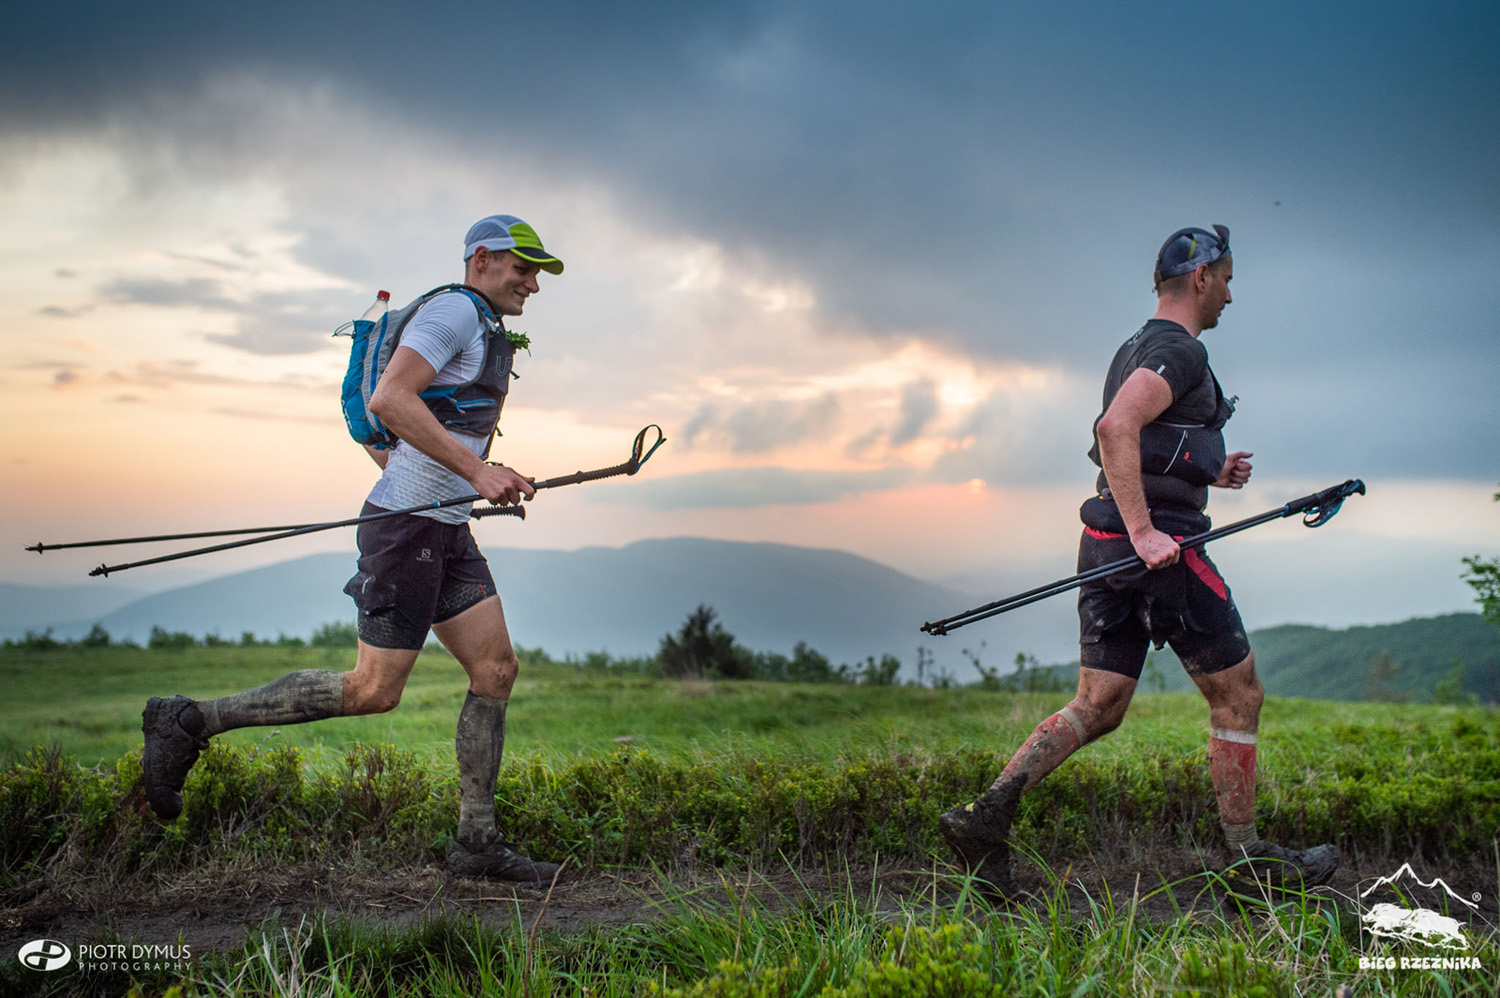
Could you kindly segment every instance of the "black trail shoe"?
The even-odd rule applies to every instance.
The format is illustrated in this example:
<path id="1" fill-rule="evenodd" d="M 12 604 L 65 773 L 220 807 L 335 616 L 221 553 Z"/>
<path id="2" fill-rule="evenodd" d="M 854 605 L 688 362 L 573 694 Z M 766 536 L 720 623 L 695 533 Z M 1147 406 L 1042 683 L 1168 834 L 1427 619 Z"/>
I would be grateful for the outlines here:
<path id="1" fill-rule="evenodd" d="M 180 815 L 182 808 L 181 792 L 187 774 L 209 742 L 202 734 L 204 721 L 194 702 L 181 695 L 170 698 L 150 698 L 143 713 L 144 747 L 142 761 L 142 781 L 147 801 L 154 813 L 163 820 L 173 820 Z"/>
<path id="2" fill-rule="evenodd" d="M 561 868 L 558 864 L 530 859 L 502 841 L 497 840 L 476 851 L 456 841 L 447 855 L 447 868 L 450 873 L 466 877 L 495 879 L 519 883 L 544 883 L 552 881 Z"/>
<path id="3" fill-rule="evenodd" d="M 1262 886 L 1268 882 L 1272 888 L 1297 889 L 1322 885 L 1329 882 L 1339 866 L 1340 857 L 1337 845 L 1325 844 L 1300 851 L 1292 850 L 1262 839 L 1246 849 L 1244 854 L 1227 872 L 1231 880 L 1252 878 Z"/>
<path id="4" fill-rule="evenodd" d="M 1023 784 L 1018 781 L 987 791 L 971 804 L 956 807 L 939 817 L 940 830 L 962 867 L 975 876 L 986 896 L 993 900 L 1018 893 L 1018 889 L 1011 875 L 1008 836 Z"/>

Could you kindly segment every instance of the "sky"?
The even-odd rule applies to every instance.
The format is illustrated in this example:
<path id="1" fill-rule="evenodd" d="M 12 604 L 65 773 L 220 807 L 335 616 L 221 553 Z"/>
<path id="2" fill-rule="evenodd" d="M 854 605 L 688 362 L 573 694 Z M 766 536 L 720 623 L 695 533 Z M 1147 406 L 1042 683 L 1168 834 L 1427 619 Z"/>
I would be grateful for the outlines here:
<path id="1" fill-rule="evenodd" d="M 1089 433 L 1110 355 L 1155 309 L 1149 274 L 1160 242 L 1179 226 L 1228 224 L 1235 253 L 1234 301 L 1202 342 L 1239 411 L 1226 430 L 1231 448 L 1254 451 L 1255 476 L 1244 493 L 1215 492 L 1209 511 L 1221 525 L 1355 476 L 1370 488 L 1316 534 L 1284 521 L 1223 541 L 1214 551 L 1249 625 L 1372 623 L 1474 608 L 1460 557 L 1500 552 L 1497 308 L 1500 249 L 1500 8 L 1485 3 L 1044 4 L 750 3 L 394 4 L 191 4 L 32 6 L 0 13 L 0 411 L 11 431 L 0 467 L 0 581 L 38 585 L 82 581 L 99 552 L 24 553 L 22 546 L 134 534 L 320 521 L 354 515 L 377 470 L 344 433 L 336 400 L 348 343 L 329 334 L 387 288 L 398 303 L 461 276 L 462 233 L 496 211 L 523 216 L 566 263 L 511 325 L 531 336 L 492 457 L 539 478 L 623 461 L 639 427 L 660 423 L 669 441 L 638 477 L 539 495 L 525 524 L 493 519 L 476 528 L 482 545 L 567 548 L 682 535 L 839 548 L 996 598 L 1072 572 L 1079 503 L 1093 491 Z M 135 571 L 120 582 L 150 588 L 354 543 L 344 531 Z"/>

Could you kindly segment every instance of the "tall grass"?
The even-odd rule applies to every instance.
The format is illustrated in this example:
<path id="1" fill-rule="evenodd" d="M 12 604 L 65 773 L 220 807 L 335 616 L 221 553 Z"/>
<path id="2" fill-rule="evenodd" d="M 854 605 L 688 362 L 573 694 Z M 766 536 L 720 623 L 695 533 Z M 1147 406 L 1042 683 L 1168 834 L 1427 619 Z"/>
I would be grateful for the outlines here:
<path id="1" fill-rule="evenodd" d="M 562 934 L 539 931 L 535 905 L 498 922 L 445 917 L 403 927 L 335 918 L 269 922 L 239 950 L 196 958 L 186 975 L 74 977 L 61 993 L 179 995 L 810 995 L 1081 994 L 1324 995 L 1347 983 L 1360 995 L 1495 994 L 1500 961 L 1493 935 L 1477 940 L 1484 971 L 1360 971 L 1357 957 L 1370 949 L 1347 910 L 1313 899 L 1174 911 L 1153 888 L 1178 873 L 1171 857 L 1218 838 L 1205 757 L 1206 710 L 1194 696 L 1163 695 L 1138 701 L 1122 730 L 1078 755 L 1025 798 L 1014 837 L 1055 871 L 1036 901 L 992 912 L 957 882 L 934 875 L 930 890 L 892 894 L 810 886 L 783 894 L 747 888 L 749 870 L 876 864 L 891 858 L 926 867 L 940 851 L 934 816 L 985 787 L 1034 723 L 1068 696 L 985 691 L 658 680 L 530 659 L 512 702 L 506 759 L 496 803 L 502 827 L 536 853 L 588 871 L 618 865 L 724 872 L 720 888 L 670 893 L 634 925 Z M 296 668 L 345 668 L 342 650 L 232 647 L 153 652 L 127 648 L 6 652 L 0 664 L 8 695 L 0 705 L 0 893 L 135 890 L 192 878 L 246 879 L 274 870 L 350 869 L 377 876 L 440 861 L 457 818 L 452 733 L 465 683 L 460 669 L 444 654 L 424 653 L 401 707 L 393 714 L 218 737 L 188 778 L 183 818 L 166 826 L 147 816 L 139 790 L 139 710 L 147 695 L 182 692 L 209 697 L 267 681 Z M 1480 709 L 1270 700 L 1264 713 L 1259 824 L 1266 836 L 1296 842 L 1337 841 L 1351 860 L 1423 858 L 1474 872 L 1493 865 L 1500 814 L 1500 713 Z M 1069 862 L 1129 859 L 1144 873 L 1140 885 L 1083 887 L 1066 879 Z M 38 993 L 13 961 L 0 968 L 0 992 Z M 1022 865 L 1034 885 L 1040 860 Z"/>
<path id="2" fill-rule="evenodd" d="M 1493 936 L 1480 938 L 1472 952 L 1484 970 L 1361 970 L 1359 932 L 1317 897 L 1294 896 L 1270 905 L 1192 911 L 1167 919 L 1147 915 L 1142 896 L 1090 895 L 1056 878 L 1030 903 L 994 910 L 976 902 L 963 881 L 938 877 L 933 891 L 894 899 L 847 885 L 831 893 L 808 889 L 781 895 L 751 892 L 751 880 L 724 880 L 716 891 L 668 895 L 645 925 L 546 935 L 519 913 L 507 922 L 441 917 L 399 930 L 367 921 L 318 919 L 266 924 L 238 950 L 197 959 L 186 972 L 147 973 L 136 980 L 116 971 L 74 976 L 69 993 L 198 996 L 422 996 L 426 998 L 558 996 L 640 998 L 876 998 L 975 998 L 981 996 L 1187 995 L 1268 998 L 1332 994 L 1342 986 L 1361 996 L 1491 996 L 1500 980 L 1500 947 Z M 22 979 L 11 969 L 0 973 L 0 984 L 13 985 Z"/>

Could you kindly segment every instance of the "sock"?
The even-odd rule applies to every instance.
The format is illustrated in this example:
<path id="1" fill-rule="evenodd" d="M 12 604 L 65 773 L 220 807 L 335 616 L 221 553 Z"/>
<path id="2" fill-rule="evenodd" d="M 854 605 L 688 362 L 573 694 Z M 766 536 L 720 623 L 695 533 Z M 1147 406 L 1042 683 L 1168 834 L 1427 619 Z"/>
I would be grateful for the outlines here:
<path id="1" fill-rule="evenodd" d="M 1224 833 L 1226 841 L 1232 855 L 1236 857 L 1251 853 L 1251 849 L 1259 840 L 1256 823 L 1252 821 L 1247 824 L 1234 825 L 1221 822 L 1221 827 Z"/>
<path id="2" fill-rule="evenodd" d="M 289 674 L 261 687 L 213 700 L 197 702 L 197 706 L 205 721 L 204 735 L 209 736 L 240 727 L 303 723 L 343 715 L 343 673 L 324 670 L 303 670 Z"/>
<path id="3" fill-rule="evenodd" d="M 481 696 L 469 691 L 459 717 L 455 743 L 460 782 L 460 810 L 457 840 L 477 852 L 496 839 L 495 793 L 503 749 L 506 711 L 509 701 Z"/>
<path id="4" fill-rule="evenodd" d="M 1024 778 L 1023 792 L 1039 781 L 1059 765 L 1085 742 L 1086 730 L 1081 720 L 1071 707 L 1065 707 L 1040 723 L 1011 759 L 1002 773 L 992 786 L 995 790 L 1019 776 Z"/>
<path id="5" fill-rule="evenodd" d="M 1255 825 L 1255 798 L 1257 751 L 1257 735 L 1252 732 L 1242 732 L 1212 728 L 1209 743 L 1210 773 L 1218 801 L 1221 825 L 1231 849 L 1236 851 L 1240 845 L 1248 846 L 1258 840 Z"/>

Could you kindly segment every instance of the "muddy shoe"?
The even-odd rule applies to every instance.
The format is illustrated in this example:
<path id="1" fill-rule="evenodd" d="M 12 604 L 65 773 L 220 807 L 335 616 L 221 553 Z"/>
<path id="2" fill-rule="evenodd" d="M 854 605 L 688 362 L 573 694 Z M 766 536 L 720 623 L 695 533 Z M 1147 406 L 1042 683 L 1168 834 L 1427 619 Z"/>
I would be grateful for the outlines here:
<path id="1" fill-rule="evenodd" d="M 971 804 L 956 807 L 939 817 L 940 831 L 954 853 L 960 865 L 982 882 L 981 889 L 992 899 L 1016 894 L 1018 890 L 1010 871 L 1010 847 L 1007 841 L 1016 806 L 1019 800 L 1021 784 L 1017 782 L 997 789 L 991 789 Z"/>
<path id="2" fill-rule="evenodd" d="M 1328 843 L 1297 852 L 1262 839 L 1245 850 L 1245 855 L 1226 872 L 1231 879 L 1253 879 L 1262 886 L 1268 883 L 1274 888 L 1297 889 L 1327 884 L 1339 866 L 1340 858 L 1337 846 Z"/>
<path id="3" fill-rule="evenodd" d="M 467 877 L 495 879 L 520 883 L 544 883 L 552 881 L 561 868 L 558 864 L 533 860 L 519 853 L 508 844 L 498 840 L 478 851 L 472 851 L 461 843 L 455 842 L 447 855 L 447 868 L 450 873 Z"/>
<path id="4" fill-rule="evenodd" d="M 178 817 L 182 809 L 181 791 L 187 774 L 209 741 L 202 735 L 204 721 L 194 702 L 184 695 L 170 698 L 151 698 L 143 712 L 144 747 L 142 761 L 142 782 L 148 804 L 158 817 L 169 821 Z"/>

